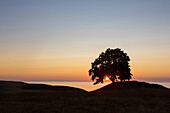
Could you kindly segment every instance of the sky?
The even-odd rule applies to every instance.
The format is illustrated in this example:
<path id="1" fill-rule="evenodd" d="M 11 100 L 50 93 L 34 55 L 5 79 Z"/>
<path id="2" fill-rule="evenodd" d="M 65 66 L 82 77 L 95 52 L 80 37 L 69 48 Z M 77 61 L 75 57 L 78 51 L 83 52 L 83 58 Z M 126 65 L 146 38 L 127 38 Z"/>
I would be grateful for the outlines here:
<path id="1" fill-rule="evenodd" d="M 170 79 L 170 12 L 170 0 L 91 0 L 0 0 L 0 75 L 0 79 L 11 80 L 88 80 L 92 79 L 88 75 L 88 71 L 91 67 L 91 63 L 98 57 L 100 53 L 104 51 L 108 48 L 120 48 L 129 55 L 130 59 L 131 59 L 130 64 L 134 80 L 135 79 L 152 78 Z"/>

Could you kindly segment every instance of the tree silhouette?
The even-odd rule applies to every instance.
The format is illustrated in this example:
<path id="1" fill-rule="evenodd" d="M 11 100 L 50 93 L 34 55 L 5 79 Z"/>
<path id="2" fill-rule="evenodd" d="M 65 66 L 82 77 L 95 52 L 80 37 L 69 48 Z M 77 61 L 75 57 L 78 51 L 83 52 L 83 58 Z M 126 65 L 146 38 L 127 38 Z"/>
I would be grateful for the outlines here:
<path id="1" fill-rule="evenodd" d="M 114 49 L 112 49 L 108 48 L 106 51 L 101 53 L 97 59 L 95 59 L 95 61 L 91 63 L 91 69 L 89 71 L 89 75 L 93 81 L 97 81 L 93 84 L 103 83 L 103 79 L 107 76 L 113 82 L 120 80 L 121 82 L 126 80 L 130 80 L 132 75 L 130 72 L 130 67 L 128 61 L 129 63 L 130 59 L 129 56 L 118 48 Z"/>

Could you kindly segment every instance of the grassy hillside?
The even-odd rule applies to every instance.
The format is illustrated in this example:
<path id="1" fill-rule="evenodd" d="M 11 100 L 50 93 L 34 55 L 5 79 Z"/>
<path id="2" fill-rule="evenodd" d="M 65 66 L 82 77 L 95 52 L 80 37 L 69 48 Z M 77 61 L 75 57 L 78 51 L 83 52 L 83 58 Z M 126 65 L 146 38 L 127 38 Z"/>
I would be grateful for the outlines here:
<path id="1" fill-rule="evenodd" d="M 87 92 L 83 90 L 77 88 L 58 86 L 41 85 L 41 84 L 37 85 L 33 84 L 28 84 L 20 82 L 8 82 L 0 81 L 0 88 L 1 92 L 0 95 L 0 113 L 26 113 L 24 112 L 31 113 L 168 113 L 170 110 L 169 105 L 170 107 L 170 90 L 162 86 L 158 85 L 154 85 L 142 82 L 135 82 L 117 83 L 111 84 L 100 89 L 92 92 Z"/>

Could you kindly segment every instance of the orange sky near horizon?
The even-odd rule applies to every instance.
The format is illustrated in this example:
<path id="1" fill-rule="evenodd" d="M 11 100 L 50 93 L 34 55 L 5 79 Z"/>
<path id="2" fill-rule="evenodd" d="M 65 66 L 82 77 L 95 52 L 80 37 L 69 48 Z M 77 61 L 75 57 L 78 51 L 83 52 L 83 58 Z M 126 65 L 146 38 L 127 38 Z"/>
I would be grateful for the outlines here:
<path id="1" fill-rule="evenodd" d="M 87 81 L 91 79 L 88 75 L 88 70 L 89 70 L 91 66 L 91 62 L 95 60 L 102 51 L 100 52 L 95 52 L 95 50 L 93 54 L 85 55 L 71 56 L 70 54 L 63 56 L 56 56 L 51 57 L 51 56 L 48 52 L 48 55 L 43 55 L 41 54 L 40 56 L 36 55 L 31 57 L 31 56 L 26 55 L 19 53 L 21 54 L 10 54 L 10 53 L 5 57 L 0 56 L 0 63 L 1 61 L 0 70 L 0 77 L 1 79 L 20 80 L 78 80 Z M 133 76 L 133 78 L 169 78 L 170 73 L 169 66 L 170 62 L 169 57 L 168 55 L 164 56 L 166 51 L 157 53 L 159 51 L 153 51 L 152 49 L 152 53 L 148 51 L 135 51 L 131 49 L 132 50 L 129 50 L 127 54 L 129 55 L 131 59 L 130 64 Z M 160 53 L 164 55 L 161 56 Z"/>

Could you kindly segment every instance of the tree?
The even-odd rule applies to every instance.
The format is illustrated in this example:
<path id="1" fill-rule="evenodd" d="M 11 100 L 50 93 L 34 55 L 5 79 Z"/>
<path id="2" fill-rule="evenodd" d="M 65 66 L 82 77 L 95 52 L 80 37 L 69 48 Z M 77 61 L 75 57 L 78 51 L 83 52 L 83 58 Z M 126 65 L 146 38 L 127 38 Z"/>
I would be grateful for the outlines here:
<path id="1" fill-rule="evenodd" d="M 93 81 L 95 81 L 94 85 L 99 83 L 103 83 L 103 79 L 107 76 L 112 82 L 116 82 L 116 81 L 120 80 L 121 82 L 126 80 L 130 80 L 132 75 L 130 72 L 130 66 L 128 62 L 130 61 L 130 60 L 129 56 L 118 48 L 114 49 L 112 49 L 108 48 L 106 51 L 101 53 L 98 58 L 96 58 L 94 62 L 91 63 L 91 69 L 89 71 L 89 75 Z"/>

